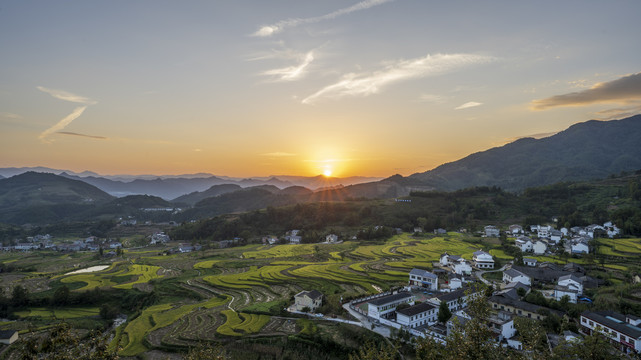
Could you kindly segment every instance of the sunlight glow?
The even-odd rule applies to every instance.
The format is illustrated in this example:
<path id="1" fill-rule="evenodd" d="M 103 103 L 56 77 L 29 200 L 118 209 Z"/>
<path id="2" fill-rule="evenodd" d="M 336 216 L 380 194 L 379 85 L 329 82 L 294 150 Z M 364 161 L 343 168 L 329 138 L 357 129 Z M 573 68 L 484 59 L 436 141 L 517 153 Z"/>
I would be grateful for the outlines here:
<path id="1" fill-rule="evenodd" d="M 332 170 L 330 168 L 326 168 L 323 173 L 324 176 L 326 177 L 330 177 L 332 174 Z"/>

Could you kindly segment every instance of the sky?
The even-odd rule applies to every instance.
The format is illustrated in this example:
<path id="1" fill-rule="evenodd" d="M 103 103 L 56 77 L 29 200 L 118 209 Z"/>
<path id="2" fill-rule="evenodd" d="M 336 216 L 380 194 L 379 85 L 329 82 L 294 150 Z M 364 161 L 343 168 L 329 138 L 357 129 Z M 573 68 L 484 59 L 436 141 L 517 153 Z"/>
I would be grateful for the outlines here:
<path id="1" fill-rule="evenodd" d="M 0 0 L 0 167 L 42 166 L 103 174 L 185 174 L 202 172 L 237 177 L 278 175 L 387 176 L 427 171 L 441 164 L 521 138 L 549 136 L 581 121 L 618 119 L 641 113 L 641 0 L 590 1 L 528 1 L 330 0 L 182 1 Z"/>

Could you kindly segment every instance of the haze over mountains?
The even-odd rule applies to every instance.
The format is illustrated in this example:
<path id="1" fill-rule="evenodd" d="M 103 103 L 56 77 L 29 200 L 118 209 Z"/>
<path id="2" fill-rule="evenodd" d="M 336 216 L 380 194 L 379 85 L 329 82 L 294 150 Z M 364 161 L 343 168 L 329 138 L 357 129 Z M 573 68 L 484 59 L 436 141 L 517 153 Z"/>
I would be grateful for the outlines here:
<path id="1" fill-rule="evenodd" d="M 176 178 L 136 179 L 128 182 L 95 176 L 81 176 L 60 171 L 60 175 L 32 172 L 15 175 L 20 169 L 0 169 L 0 175 L 15 176 L 0 180 L 0 221 L 18 223 L 48 221 L 112 214 L 133 213 L 147 207 L 180 207 L 184 209 L 181 219 L 197 218 L 312 201 L 336 201 L 360 198 L 391 198 L 408 195 L 412 191 L 448 191 L 477 186 L 497 186 L 510 191 L 520 191 L 526 188 L 561 182 L 603 178 L 624 171 L 635 171 L 641 168 L 641 114 L 627 119 L 606 122 L 592 121 L 577 124 L 555 135 L 541 139 L 524 138 L 506 145 L 470 155 L 460 160 L 442 165 L 432 170 L 405 177 L 396 175 L 383 180 L 364 182 L 372 178 L 356 177 L 348 178 L 302 177 L 288 176 L 238 180 L 213 176 Z M 39 170 L 53 170 L 45 168 L 35 168 Z"/>
<path id="2" fill-rule="evenodd" d="M 114 196 L 119 197 L 130 195 L 153 195 L 169 200 L 194 192 L 204 191 L 215 185 L 235 184 L 243 188 L 264 185 L 273 185 L 281 189 L 293 186 L 302 186 L 314 190 L 321 188 L 343 186 L 380 180 L 382 178 L 357 176 L 341 178 L 320 176 L 311 177 L 297 176 L 278 176 L 247 178 L 235 178 L 223 176 L 216 176 L 204 173 L 180 175 L 143 175 L 139 176 L 127 175 L 104 176 L 88 171 L 77 173 L 67 170 L 53 169 L 45 167 L 26 167 L 22 168 L 0 168 L 0 176 L 9 177 L 31 171 L 61 175 L 70 179 L 79 180 L 92 185 Z"/>

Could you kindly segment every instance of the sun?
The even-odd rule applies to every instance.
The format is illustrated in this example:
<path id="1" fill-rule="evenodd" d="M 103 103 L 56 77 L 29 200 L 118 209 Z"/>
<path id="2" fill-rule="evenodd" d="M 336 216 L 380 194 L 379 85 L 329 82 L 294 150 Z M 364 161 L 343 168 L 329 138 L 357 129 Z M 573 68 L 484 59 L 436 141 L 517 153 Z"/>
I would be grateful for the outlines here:
<path id="1" fill-rule="evenodd" d="M 328 168 L 326 168 L 323 173 L 324 176 L 326 177 L 330 177 L 332 174 L 332 170 Z"/>

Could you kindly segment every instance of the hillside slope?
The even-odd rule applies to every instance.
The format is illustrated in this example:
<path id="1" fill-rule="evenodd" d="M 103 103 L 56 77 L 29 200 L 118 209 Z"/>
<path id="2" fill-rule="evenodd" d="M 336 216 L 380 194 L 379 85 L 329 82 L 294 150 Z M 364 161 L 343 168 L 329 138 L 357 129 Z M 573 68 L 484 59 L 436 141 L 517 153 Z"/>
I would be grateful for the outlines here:
<path id="1" fill-rule="evenodd" d="M 590 121 L 576 124 L 565 130 L 552 136 L 540 139 L 526 138 L 515 141 L 506 145 L 470 155 L 460 160 L 445 164 L 426 172 L 414 174 L 408 177 L 440 190 L 450 191 L 475 186 L 497 186 L 510 191 L 519 191 L 528 187 L 539 186 L 564 181 L 572 181 L 604 178 L 611 174 L 641 169 L 641 114 L 627 119 L 612 121 Z"/>

